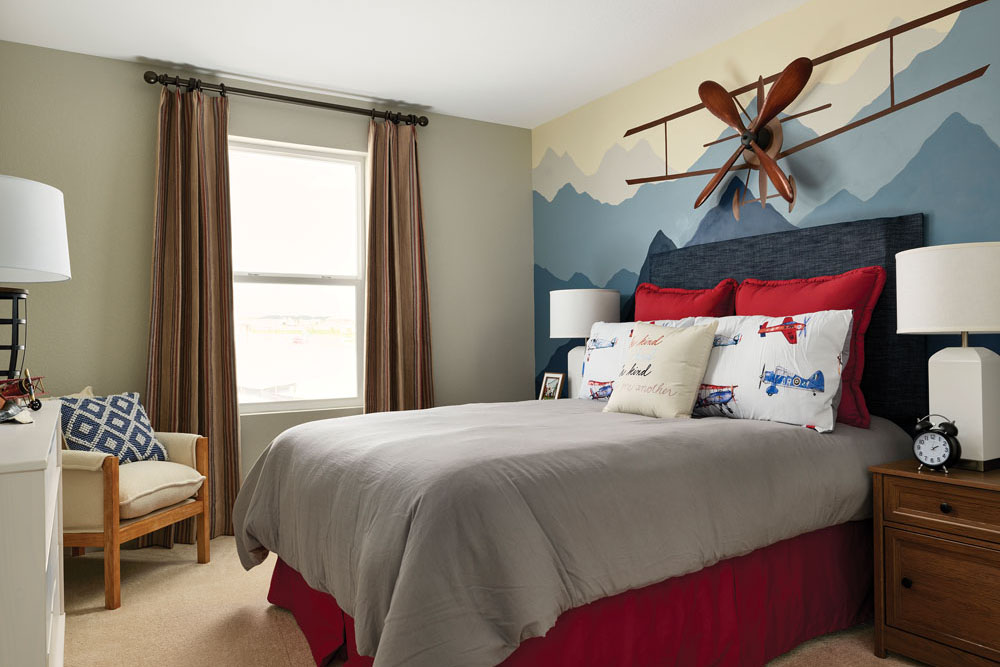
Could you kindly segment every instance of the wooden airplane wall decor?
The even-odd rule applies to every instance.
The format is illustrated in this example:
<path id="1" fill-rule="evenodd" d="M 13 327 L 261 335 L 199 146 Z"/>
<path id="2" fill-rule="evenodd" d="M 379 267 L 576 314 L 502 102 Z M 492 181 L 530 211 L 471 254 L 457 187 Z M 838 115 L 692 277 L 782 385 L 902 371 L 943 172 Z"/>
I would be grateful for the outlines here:
<path id="1" fill-rule="evenodd" d="M 764 207 L 768 199 L 781 195 L 787 202 L 791 213 L 795 203 L 796 187 L 794 177 L 783 172 L 776 162 L 780 159 L 979 78 L 987 71 L 988 64 L 903 100 L 896 100 L 894 82 L 893 45 L 894 37 L 987 0 L 966 0 L 812 59 L 798 57 L 782 71 L 729 91 L 715 81 L 705 81 L 699 87 L 700 103 L 629 129 L 623 136 L 630 136 L 662 125 L 664 134 L 664 174 L 626 179 L 626 184 L 633 185 L 707 175 L 714 175 L 693 204 L 696 209 L 707 199 L 730 171 L 748 170 L 743 193 L 737 192 L 732 204 L 734 217 L 738 220 L 741 205 L 758 202 Z M 885 40 L 889 42 L 889 106 L 791 147 L 783 148 L 781 123 L 830 108 L 829 103 L 778 118 L 779 114 L 793 102 L 806 85 L 814 67 Z M 668 123 L 705 108 L 737 132 L 704 144 L 704 148 L 739 138 L 740 144 L 730 158 L 719 168 L 669 174 L 667 131 Z M 737 95 L 756 90 L 758 114 L 752 119 L 740 103 Z M 759 170 L 758 198 L 749 199 L 747 190 L 751 169 Z M 777 194 L 768 194 L 768 180 L 775 186 Z M 771 87 L 765 96 L 764 86 L 770 83 Z"/>

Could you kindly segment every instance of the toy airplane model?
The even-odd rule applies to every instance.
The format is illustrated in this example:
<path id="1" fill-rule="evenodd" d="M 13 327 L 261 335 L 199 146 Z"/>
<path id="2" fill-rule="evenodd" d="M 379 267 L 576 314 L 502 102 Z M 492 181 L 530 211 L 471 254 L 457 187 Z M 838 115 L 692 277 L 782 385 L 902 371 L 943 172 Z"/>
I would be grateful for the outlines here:
<path id="1" fill-rule="evenodd" d="M 45 393 L 42 383 L 43 376 L 31 376 L 28 370 L 24 369 L 19 378 L 0 380 L 0 399 L 4 399 L 0 411 L 0 422 L 13 419 L 26 407 L 34 411 L 40 410 L 42 406 L 39 396 Z"/>
<path id="2" fill-rule="evenodd" d="M 781 323 L 770 325 L 765 321 L 760 327 L 758 331 L 759 335 L 763 338 L 769 333 L 779 332 L 783 334 L 789 344 L 797 344 L 799 331 L 805 336 L 806 325 L 806 321 L 800 322 L 793 321 L 792 317 L 788 316 Z"/>
<path id="3" fill-rule="evenodd" d="M 714 175 L 695 202 L 694 207 L 700 207 L 730 171 L 748 169 L 747 182 L 751 168 L 759 171 L 758 198 L 748 200 L 746 187 L 733 198 L 733 215 L 738 220 L 741 205 L 759 201 L 763 208 L 770 197 L 781 196 L 787 201 L 791 212 L 795 203 L 796 185 L 792 175 L 786 176 L 776 162 L 780 159 L 981 77 L 987 71 L 988 64 L 903 100 L 896 100 L 894 84 L 893 43 L 894 37 L 987 0 L 967 0 L 812 59 L 798 57 L 781 72 L 729 91 L 715 81 L 704 81 L 699 88 L 700 103 L 626 130 L 625 137 L 663 125 L 664 135 L 664 174 L 627 179 L 626 184 L 633 185 L 706 175 Z M 806 85 L 814 67 L 885 40 L 889 41 L 889 83 L 890 103 L 888 107 L 791 147 L 783 148 L 781 123 L 830 108 L 829 103 L 778 118 L 787 106 L 793 102 Z M 668 169 L 667 142 L 667 123 L 705 108 L 737 132 L 704 144 L 705 147 L 739 138 L 740 144 L 732 155 L 721 167 L 670 174 Z M 757 96 L 758 115 L 752 120 L 740 103 L 737 96 L 755 89 Z M 776 195 L 767 194 L 768 179 L 778 191 Z M 774 82 L 765 96 L 764 85 Z M 742 155 L 743 162 L 735 164 Z M 740 111 L 747 121 L 745 126 Z"/>
<path id="4" fill-rule="evenodd" d="M 759 387 L 766 383 L 770 385 L 766 390 L 767 396 L 775 396 L 778 392 L 778 386 L 793 388 L 810 391 L 815 394 L 824 392 L 825 386 L 823 371 L 817 371 L 808 378 L 795 374 L 781 366 L 776 366 L 773 371 L 767 371 L 765 366 L 761 372 Z"/>

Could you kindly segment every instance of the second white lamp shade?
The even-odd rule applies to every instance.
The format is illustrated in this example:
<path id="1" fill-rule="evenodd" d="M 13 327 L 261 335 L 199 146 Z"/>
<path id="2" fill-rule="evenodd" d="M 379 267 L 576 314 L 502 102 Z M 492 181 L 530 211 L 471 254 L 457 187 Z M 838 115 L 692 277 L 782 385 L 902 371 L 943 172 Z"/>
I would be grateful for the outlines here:
<path id="1" fill-rule="evenodd" d="M 897 286 L 897 332 L 901 334 L 925 334 L 990 333 L 1000 332 L 1000 242 L 983 242 L 924 247 L 901 252 L 896 255 Z"/>
<path id="2" fill-rule="evenodd" d="M 550 291 L 550 338 L 588 338 L 592 325 L 596 322 L 619 322 L 621 293 L 612 289 L 569 289 Z"/>

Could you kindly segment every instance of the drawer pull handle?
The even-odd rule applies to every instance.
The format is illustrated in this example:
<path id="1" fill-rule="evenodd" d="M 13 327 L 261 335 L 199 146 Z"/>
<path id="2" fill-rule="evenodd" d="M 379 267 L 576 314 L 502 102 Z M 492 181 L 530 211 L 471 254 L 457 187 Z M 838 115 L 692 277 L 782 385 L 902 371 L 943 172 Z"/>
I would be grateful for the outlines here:
<path id="1" fill-rule="evenodd" d="M 908 589 L 912 587 L 913 583 L 912 580 L 906 577 L 902 577 L 901 584 L 903 587 Z"/>
<path id="2" fill-rule="evenodd" d="M 940 512 L 947 514 L 951 513 L 953 508 L 950 504 L 946 502 L 942 502 L 940 505 Z"/>

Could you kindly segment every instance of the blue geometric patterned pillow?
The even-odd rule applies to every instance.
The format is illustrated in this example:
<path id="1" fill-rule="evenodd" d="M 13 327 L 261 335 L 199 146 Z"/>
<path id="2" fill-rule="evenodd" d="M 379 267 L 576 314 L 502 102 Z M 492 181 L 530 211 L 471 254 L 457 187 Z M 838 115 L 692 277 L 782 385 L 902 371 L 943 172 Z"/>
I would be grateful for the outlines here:
<path id="1" fill-rule="evenodd" d="M 131 392 L 104 397 L 84 398 L 63 398 L 61 410 L 62 431 L 70 450 L 93 451 L 117 456 L 121 463 L 148 460 L 167 461 L 166 449 L 155 439 L 152 426 L 136 392 Z"/>

